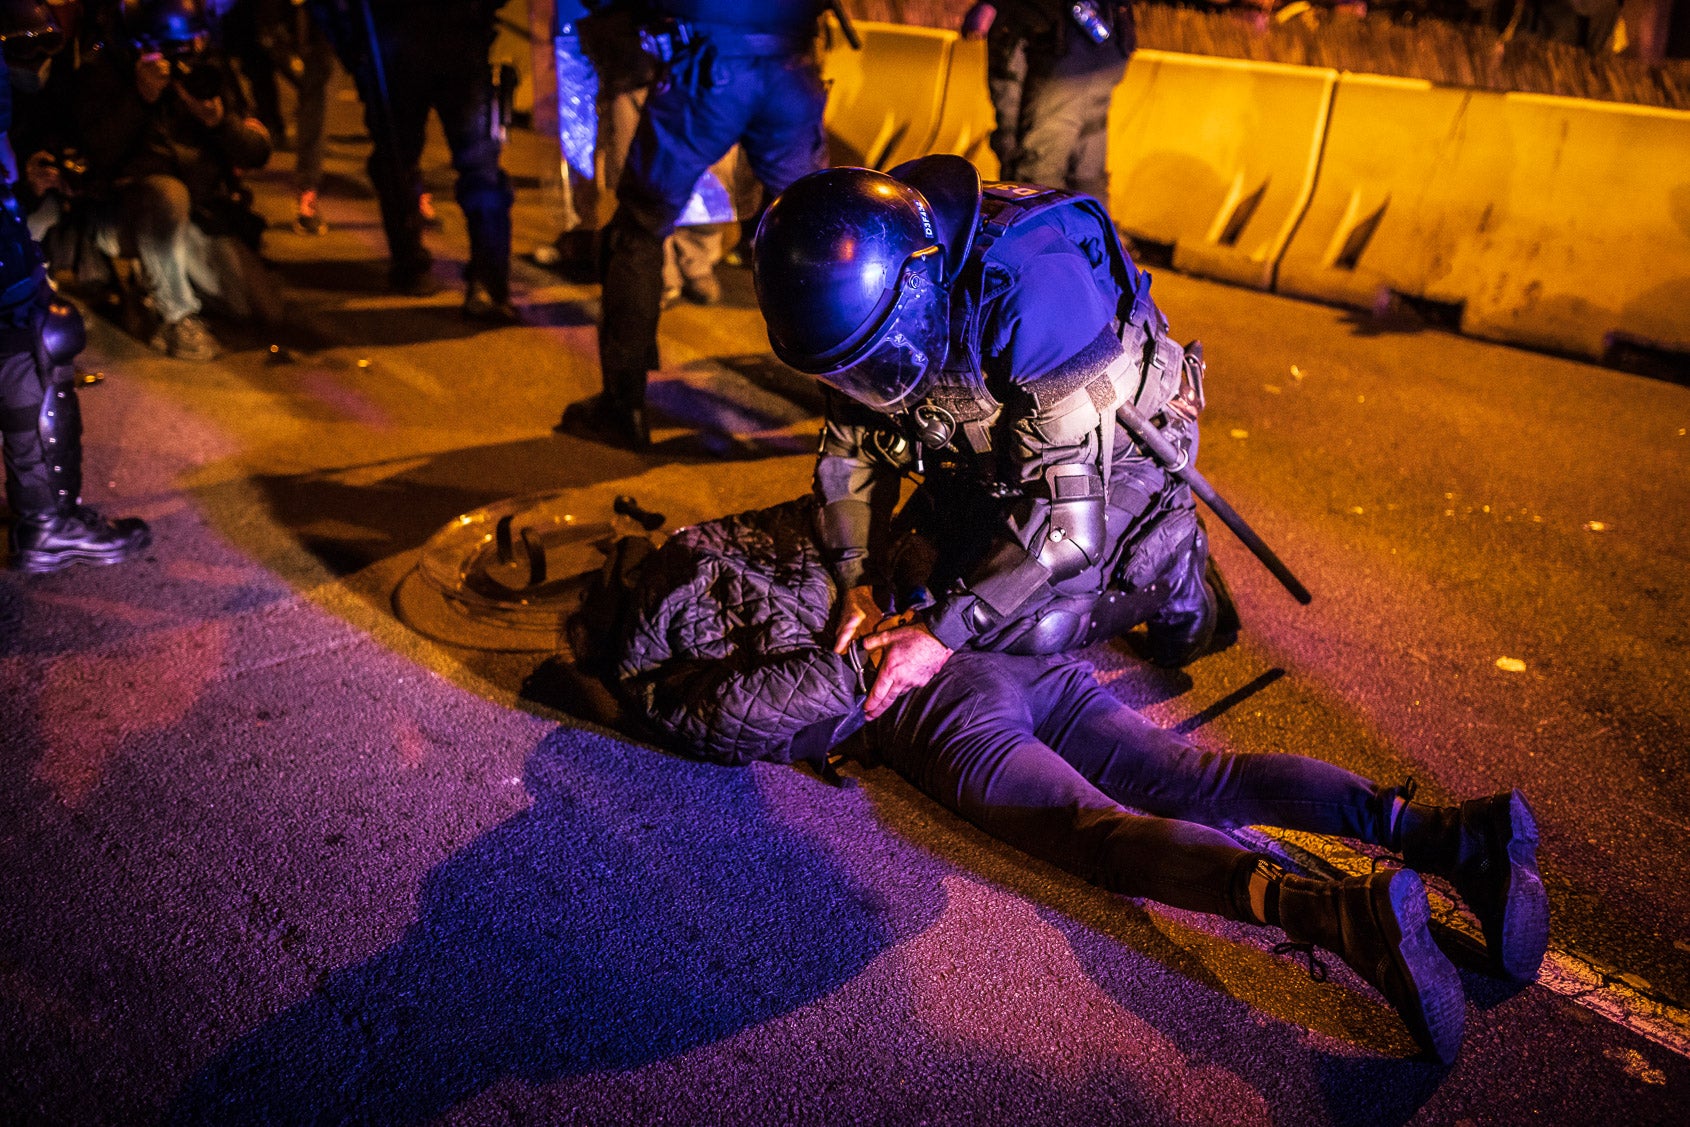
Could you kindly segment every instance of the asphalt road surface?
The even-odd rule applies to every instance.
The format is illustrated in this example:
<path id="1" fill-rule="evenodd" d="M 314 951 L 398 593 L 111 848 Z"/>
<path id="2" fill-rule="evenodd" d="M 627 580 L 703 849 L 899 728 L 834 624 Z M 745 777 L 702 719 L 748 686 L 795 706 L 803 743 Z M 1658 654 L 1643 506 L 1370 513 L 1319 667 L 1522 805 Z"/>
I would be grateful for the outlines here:
<path id="1" fill-rule="evenodd" d="M 1690 733 L 1690 388 L 1160 272 L 1154 289 L 1179 334 L 1205 339 L 1212 367 L 1201 464 L 1316 594 L 1300 608 L 1224 533 L 1213 537 L 1245 616 L 1241 643 L 1174 675 L 1144 667 L 1118 642 L 1087 654 L 1118 696 L 1208 745 L 1304 752 L 1447 799 L 1521 786 L 1536 806 L 1553 911 L 1552 954 L 1539 983 L 1511 992 L 1466 969 L 1468 1040 L 1452 1069 L 1418 1062 L 1392 1011 L 1342 967 L 1322 984 L 1272 948 L 1279 934 L 1108 896 L 992 841 L 878 768 L 851 767 L 840 789 L 794 767 L 701 767 L 567 718 L 539 654 L 471 649 L 425 637 L 398 620 L 393 595 L 431 534 L 459 514 L 514 495 L 568 488 L 586 510 L 627 492 L 679 523 L 793 497 L 807 488 L 816 399 L 772 364 L 743 273 L 729 272 L 727 304 L 666 313 L 653 453 L 640 457 L 550 433 L 559 409 L 594 388 L 594 290 L 520 267 L 527 326 L 491 331 L 461 321 L 452 292 L 421 302 L 383 296 L 380 233 L 353 137 L 336 137 L 321 240 L 273 230 L 268 249 L 295 290 L 295 316 L 273 335 L 222 329 L 230 353 L 209 365 L 171 361 L 99 323 L 87 359 L 108 378 L 86 392 L 88 500 L 153 522 L 156 544 L 142 563 L 0 582 L 0 1035 L 4 1123 L 1071 1123 L 1679 1123 L 1690 1121 L 1690 805 L 1684 780 Z M 517 219 L 519 250 L 553 233 L 548 196 L 527 178 Z M 260 179 L 261 205 L 278 222 L 291 217 L 284 158 Z M 461 218 L 443 201 L 441 279 L 462 259 Z M 1281 845 L 1310 865 L 1355 865 L 1354 852 L 1291 840 Z"/>

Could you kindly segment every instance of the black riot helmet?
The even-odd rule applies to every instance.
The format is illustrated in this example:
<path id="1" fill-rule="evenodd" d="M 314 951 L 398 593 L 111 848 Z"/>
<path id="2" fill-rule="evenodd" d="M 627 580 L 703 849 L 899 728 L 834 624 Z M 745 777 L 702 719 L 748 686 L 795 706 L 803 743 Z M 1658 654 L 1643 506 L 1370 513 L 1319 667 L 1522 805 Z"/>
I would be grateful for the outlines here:
<path id="1" fill-rule="evenodd" d="M 815 377 L 874 409 L 890 412 L 903 409 L 920 397 L 930 378 L 944 363 L 950 340 L 950 287 L 967 253 L 979 212 L 980 182 L 976 170 L 959 156 L 926 157 L 885 174 L 862 168 L 833 168 L 803 177 L 773 202 L 759 224 L 753 245 L 757 295 L 775 353 L 786 364 Z"/>
<path id="2" fill-rule="evenodd" d="M 211 30 L 206 15 L 203 0 L 122 0 L 121 11 L 124 30 L 137 50 L 155 51 L 172 58 L 197 54 L 203 51 L 211 40 Z"/>
<path id="3" fill-rule="evenodd" d="M 25 66 L 37 65 L 61 49 L 65 42 L 65 34 L 50 6 L 42 0 L 0 0 L 0 41 L 3 45 L 4 55 L 9 63 Z"/>

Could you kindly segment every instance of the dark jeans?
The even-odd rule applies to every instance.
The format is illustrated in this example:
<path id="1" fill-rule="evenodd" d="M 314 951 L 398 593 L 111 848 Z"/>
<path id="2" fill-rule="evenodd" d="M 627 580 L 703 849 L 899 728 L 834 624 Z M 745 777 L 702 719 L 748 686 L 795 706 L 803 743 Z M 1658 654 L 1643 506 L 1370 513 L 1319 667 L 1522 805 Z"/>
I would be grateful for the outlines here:
<path id="1" fill-rule="evenodd" d="M 202 298 L 210 301 L 216 310 L 238 320 L 255 320 L 263 324 L 277 324 L 285 312 L 280 288 L 255 251 L 230 233 L 210 234 L 195 221 L 194 202 L 185 183 L 172 176 L 152 174 L 124 187 L 118 207 L 116 247 L 140 260 L 142 285 L 166 325 L 201 312 Z"/>
<path id="2" fill-rule="evenodd" d="M 739 142 L 753 172 L 772 196 L 786 189 L 793 181 L 826 165 L 822 115 L 826 95 L 813 62 L 804 54 L 772 57 L 728 57 L 654 92 L 648 99 L 617 188 L 619 205 L 604 235 L 603 318 L 598 339 L 605 393 L 627 407 L 643 406 L 646 372 L 658 368 L 657 335 L 663 292 L 663 247 L 700 176 Z"/>
<path id="3" fill-rule="evenodd" d="M 499 301 L 509 294 L 512 188 L 500 164 L 500 147 L 489 130 L 492 97 L 487 32 L 472 20 L 452 20 L 439 5 L 420 8 L 420 14 L 379 13 L 379 30 L 391 120 L 387 119 L 371 66 L 363 66 L 355 75 L 373 148 L 368 167 L 377 195 L 395 277 L 413 277 L 426 271 L 432 261 L 422 240 L 423 220 L 417 205 L 422 186 L 420 163 L 429 111 L 438 113 L 457 175 L 456 198 L 466 220 L 471 248 L 465 281 L 481 283 Z"/>
<path id="4" fill-rule="evenodd" d="M 869 728 L 873 750 L 912 784 L 994 837 L 1112 892 L 1237 919 L 1246 917 L 1235 905 L 1235 879 L 1256 858 L 1214 827 L 1267 825 L 1383 843 L 1387 803 L 1369 780 L 1324 762 L 1290 754 L 1239 754 L 1201 750 L 1178 734 L 1159 728 L 1098 685 L 1088 664 L 1058 657 L 1022 657 L 965 651 L 955 654 L 927 687 L 909 693 Z"/>
<path id="5" fill-rule="evenodd" d="M 304 66 L 299 82 L 296 124 L 296 156 L 295 191 L 317 191 L 321 185 L 325 152 L 327 101 L 335 60 L 332 46 L 321 33 L 312 28 L 310 38 L 301 47 L 301 56 Z"/>

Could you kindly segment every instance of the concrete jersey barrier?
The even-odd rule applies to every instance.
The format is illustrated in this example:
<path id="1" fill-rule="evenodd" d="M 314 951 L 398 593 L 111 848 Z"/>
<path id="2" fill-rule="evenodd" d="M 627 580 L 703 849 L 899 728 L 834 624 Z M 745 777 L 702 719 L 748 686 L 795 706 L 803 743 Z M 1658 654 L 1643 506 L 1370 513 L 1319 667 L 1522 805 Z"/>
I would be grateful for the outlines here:
<path id="1" fill-rule="evenodd" d="M 1275 267 L 1294 230 L 1314 182 L 1336 71 L 1142 50 L 1134 54 L 1113 99 L 1110 117 L 1110 207 L 1117 224 L 1132 238 L 1171 246 L 1176 269 L 1260 288 L 1272 286 Z"/>
<path id="2" fill-rule="evenodd" d="M 952 46 L 949 72 L 931 152 L 958 154 L 973 162 L 985 180 L 995 179 L 1001 174 L 998 161 L 988 142 L 997 122 L 987 82 L 987 56 L 985 40 L 968 40 L 957 37 Z"/>
<path id="3" fill-rule="evenodd" d="M 1628 348 L 1690 354 L 1690 113 L 1583 100 L 1438 87 L 1422 81 L 1145 50 L 1135 53 L 1112 102 L 1110 121 L 1111 212 L 1124 234 L 1168 247 L 1180 271 L 1367 309 L 1399 295 L 1459 307 L 1462 330 L 1474 335 L 1610 360 Z M 984 45 L 942 30 L 863 22 L 864 51 L 852 52 L 835 30 L 822 57 L 831 92 L 826 119 L 836 161 L 884 169 L 928 152 L 958 152 L 994 176 Z"/>
<path id="4" fill-rule="evenodd" d="M 1630 346 L 1690 353 L 1690 113 L 1563 98 L 1435 87 L 1425 82 L 1346 74 L 1339 83 L 1314 198 L 1281 264 L 1278 289 L 1285 293 L 1363 307 L 1378 306 L 1397 294 L 1458 307 L 1464 333 L 1605 359 Z"/>

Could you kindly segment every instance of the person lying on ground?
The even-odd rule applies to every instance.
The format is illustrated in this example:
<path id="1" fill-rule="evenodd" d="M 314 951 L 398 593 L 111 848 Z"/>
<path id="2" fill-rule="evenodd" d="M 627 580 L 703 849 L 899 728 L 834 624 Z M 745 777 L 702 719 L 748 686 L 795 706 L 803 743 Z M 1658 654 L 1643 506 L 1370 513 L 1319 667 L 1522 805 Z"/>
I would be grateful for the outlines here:
<path id="1" fill-rule="evenodd" d="M 1445 1064 L 1455 1059 L 1463 1034 L 1464 1004 L 1459 974 L 1431 937 L 1422 871 L 1447 878 L 1482 925 L 1490 972 L 1515 983 L 1533 979 L 1546 950 L 1549 908 L 1535 858 L 1537 831 L 1530 806 L 1518 789 L 1446 806 L 1415 802 L 1415 785 L 1382 786 L 1342 768 L 1304 756 L 1208 750 L 1145 719 L 1097 683 L 1088 664 L 1065 656 L 962 651 L 871 721 L 864 716 L 879 647 L 895 617 L 842 654 L 833 651 L 837 618 L 845 610 L 816 531 L 820 508 L 813 497 L 682 529 L 657 548 L 642 537 L 617 542 L 569 630 L 578 667 L 608 683 L 625 726 L 681 753 L 722 763 L 811 761 L 825 773 L 829 755 L 841 753 L 889 765 L 926 794 L 998 839 L 1113 893 L 1283 930 L 1289 942 L 1334 951 L 1397 1010 L 1422 1050 Z M 1338 880 L 1298 875 L 1222 832 L 1240 825 L 1262 825 L 1351 838 L 1391 850 L 1406 866 Z"/>

